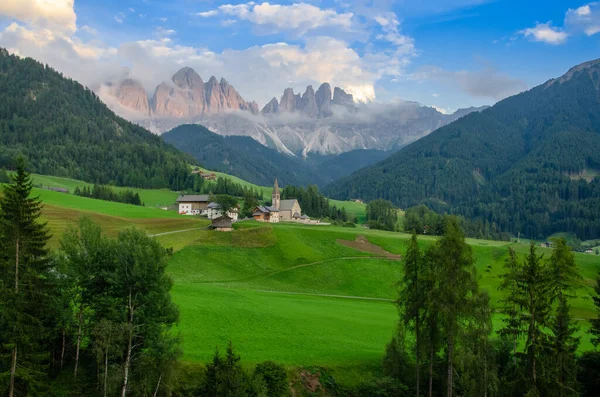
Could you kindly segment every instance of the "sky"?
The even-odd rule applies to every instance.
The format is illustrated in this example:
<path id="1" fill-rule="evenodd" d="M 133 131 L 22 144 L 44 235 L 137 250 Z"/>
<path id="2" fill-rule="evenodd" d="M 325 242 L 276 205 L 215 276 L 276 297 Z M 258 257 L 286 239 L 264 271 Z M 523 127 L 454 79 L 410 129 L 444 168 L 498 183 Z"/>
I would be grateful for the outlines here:
<path id="1" fill-rule="evenodd" d="M 95 90 L 107 82 L 129 77 L 139 80 L 151 96 L 157 84 L 168 80 L 180 67 L 191 66 L 207 81 L 211 75 L 228 80 L 247 101 L 256 100 L 261 107 L 274 97 L 279 98 L 287 86 L 303 93 L 308 84 L 316 88 L 324 81 L 353 93 L 356 100 L 382 102 L 415 101 L 447 113 L 463 107 L 488 105 L 559 76 L 575 65 L 600 57 L 600 2 L 568 0 L 359 0 L 323 0 L 251 2 L 191 0 L 3 0 L 0 4 L 0 46 L 22 56 L 30 56 L 51 66 Z"/>

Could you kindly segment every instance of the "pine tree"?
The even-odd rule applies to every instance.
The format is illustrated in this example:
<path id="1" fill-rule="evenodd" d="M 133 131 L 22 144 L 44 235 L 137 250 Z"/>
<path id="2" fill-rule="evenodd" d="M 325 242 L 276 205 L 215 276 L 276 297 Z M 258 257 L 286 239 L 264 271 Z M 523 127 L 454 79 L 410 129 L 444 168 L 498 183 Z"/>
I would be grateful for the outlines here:
<path id="1" fill-rule="evenodd" d="M 423 256 L 418 244 L 416 233 L 413 232 L 407 251 L 404 262 L 404 272 L 402 280 L 400 282 L 400 292 L 397 304 L 401 312 L 401 320 L 407 329 L 413 331 L 415 335 L 415 347 L 416 371 L 415 375 L 416 393 L 417 397 L 420 395 L 420 370 L 421 348 L 422 340 L 421 333 L 423 326 L 423 318 L 425 307 L 425 294 L 423 282 L 424 277 Z"/>
<path id="2" fill-rule="evenodd" d="M 447 396 L 452 397 L 454 390 L 454 372 L 455 356 L 458 340 L 463 331 L 463 325 L 466 320 L 473 317 L 473 306 L 478 293 L 478 287 L 471 247 L 466 244 L 464 236 L 456 218 L 448 216 L 445 220 L 445 235 L 435 244 L 435 265 L 437 277 L 434 294 L 439 312 L 438 316 L 445 346 L 447 365 Z"/>
<path id="3" fill-rule="evenodd" d="M 522 292 L 517 288 L 519 280 L 521 276 L 522 269 L 517 259 L 515 251 L 510 247 L 508 247 L 509 254 L 504 266 L 507 272 L 502 275 L 502 280 L 499 289 L 505 292 L 506 296 L 501 301 L 500 311 L 506 316 L 502 319 L 504 326 L 500 331 L 500 335 L 509 339 L 513 345 L 513 358 L 515 365 L 517 358 L 517 348 L 518 340 L 523 332 L 523 327 L 520 318 L 520 309 L 519 302 L 522 300 L 518 294 Z"/>
<path id="4" fill-rule="evenodd" d="M 531 242 L 529 252 L 525 259 L 521 275 L 517 281 L 518 295 L 517 301 L 521 310 L 519 320 L 526 330 L 527 337 L 525 345 L 525 350 L 527 357 L 527 364 L 526 377 L 528 381 L 528 394 L 532 396 L 540 395 L 544 383 L 547 379 L 543 370 L 540 365 L 544 350 L 548 337 L 546 333 L 551 311 L 551 288 L 548 272 L 542 261 L 542 256 L 537 256 L 535 242 Z"/>
<path id="5" fill-rule="evenodd" d="M 592 335 L 591 340 L 592 344 L 596 347 L 600 346 L 600 272 L 596 280 L 596 284 L 594 287 L 594 292 L 592 298 L 594 304 L 596 308 L 596 318 L 591 320 L 590 319 L 591 325 L 589 332 Z"/>
<path id="6" fill-rule="evenodd" d="M 552 300 L 557 301 L 557 308 L 554 314 L 551 326 L 550 345 L 554 356 L 552 361 L 554 368 L 554 376 L 556 387 L 551 387 L 556 396 L 571 396 L 576 395 L 577 382 L 576 359 L 575 355 L 579 344 L 579 338 L 574 336 L 578 329 L 569 313 L 570 307 L 568 301 L 574 297 L 574 293 L 582 279 L 577 269 L 574 255 L 564 238 L 553 240 L 554 248 L 548 263 Z"/>
<path id="7" fill-rule="evenodd" d="M 30 198 L 33 185 L 30 174 L 25 171 L 25 160 L 20 157 L 17 161 L 16 172 L 10 184 L 5 186 L 3 196 L 0 200 L 0 286 L 1 302 L 4 307 L 0 314 L 0 338 L 3 342 L 2 348 L 10 351 L 9 364 L 0 368 L 9 368 L 9 397 L 16 395 L 16 388 L 24 389 L 18 394 L 25 394 L 35 389 L 44 375 L 46 355 L 43 344 L 48 332 L 45 321 L 50 314 L 48 310 L 47 280 L 45 276 L 49 269 L 48 252 L 46 245 L 50 237 L 45 223 L 40 222 L 42 204 L 39 198 Z M 2 359 L 6 356 L 3 350 Z"/>

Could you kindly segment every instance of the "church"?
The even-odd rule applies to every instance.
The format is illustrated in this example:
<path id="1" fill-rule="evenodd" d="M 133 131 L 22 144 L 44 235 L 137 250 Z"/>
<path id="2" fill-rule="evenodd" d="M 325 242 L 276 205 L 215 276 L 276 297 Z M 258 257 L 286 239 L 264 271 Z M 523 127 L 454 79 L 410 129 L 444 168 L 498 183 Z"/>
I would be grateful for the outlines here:
<path id="1" fill-rule="evenodd" d="M 277 179 L 275 179 L 272 196 L 272 202 L 271 206 L 260 206 L 256 207 L 253 213 L 253 218 L 258 221 L 262 222 L 277 223 L 280 221 L 286 221 L 299 220 L 303 219 L 300 205 L 296 199 L 281 200 L 280 191 Z"/>

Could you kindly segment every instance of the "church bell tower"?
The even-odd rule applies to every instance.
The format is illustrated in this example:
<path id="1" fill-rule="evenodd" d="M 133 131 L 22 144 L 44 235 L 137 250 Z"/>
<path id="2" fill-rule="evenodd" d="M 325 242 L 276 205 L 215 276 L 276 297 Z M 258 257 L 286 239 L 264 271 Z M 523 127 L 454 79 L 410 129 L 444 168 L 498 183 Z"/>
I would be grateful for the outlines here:
<path id="1" fill-rule="evenodd" d="M 277 178 L 275 178 L 274 186 L 272 196 L 272 207 L 279 209 L 280 205 L 280 193 Z"/>

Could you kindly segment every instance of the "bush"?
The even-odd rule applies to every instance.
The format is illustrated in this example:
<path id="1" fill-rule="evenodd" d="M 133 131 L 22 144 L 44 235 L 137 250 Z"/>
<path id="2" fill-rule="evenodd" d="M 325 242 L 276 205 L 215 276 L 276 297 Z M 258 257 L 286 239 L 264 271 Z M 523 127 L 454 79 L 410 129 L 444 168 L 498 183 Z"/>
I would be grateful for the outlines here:
<path id="1" fill-rule="evenodd" d="M 357 227 L 355 223 L 351 222 L 347 222 L 343 224 L 343 227 L 354 228 L 356 228 Z"/>
<path id="2" fill-rule="evenodd" d="M 263 363 L 257 364 L 254 373 L 254 378 L 262 378 L 266 384 L 268 397 L 281 397 L 289 395 L 289 390 L 287 374 L 284 367 L 272 361 L 267 361 Z"/>

